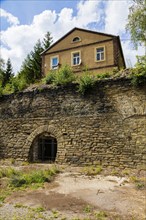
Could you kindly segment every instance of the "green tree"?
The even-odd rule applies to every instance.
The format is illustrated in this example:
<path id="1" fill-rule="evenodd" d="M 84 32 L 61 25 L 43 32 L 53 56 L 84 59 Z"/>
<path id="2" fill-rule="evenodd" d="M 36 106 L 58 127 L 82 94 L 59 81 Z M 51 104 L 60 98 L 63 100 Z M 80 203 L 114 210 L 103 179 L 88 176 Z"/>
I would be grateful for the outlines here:
<path id="1" fill-rule="evenodd" d="M 5 80 L 5 84 L 9 82 L 12 77 L 14 76 L 13 71 L 13 70 L 10 58 L 9 57 L 6 63 L 5 77 L 4 82 Z"/>
<path id="2" fill-rule="evenodd" d="M 42 62 L 41 53 L 51 44 L 52 40 L 52 39 L 49 32 L 48 31 L 46 35 L 42 42 L 39 40 L 38 40 L 33 49 L 27 56 L 22 65 L 21 69 L 19 73 L 19 77 L 21 78 L 22 77 L 28 84 L 33 83 L 37 80 L 41 79 L 42 77 L 42 73 L 41 68 Z"/>
<path id="3" fill-rule="evenodd" d="M 43 49 L 46 50 L 49 46 L 50 48 L 50 46 L 52 42 L 52 38 L 50 34 L 50 32 L 47 32 L 44 38 L 42 43 L 43 45 Z"/>
<path id="4" fill-rule="evenodd" d="M 126 29 L 130 31 L 131 37 L 131 39 L 134 44 L 135 48 L 136 48 L 140 45 L 144 44 L 146 47 L 146 0 L 133 0 L 133 4 L 129 9 L 128 22 L 126 28 Z"/>

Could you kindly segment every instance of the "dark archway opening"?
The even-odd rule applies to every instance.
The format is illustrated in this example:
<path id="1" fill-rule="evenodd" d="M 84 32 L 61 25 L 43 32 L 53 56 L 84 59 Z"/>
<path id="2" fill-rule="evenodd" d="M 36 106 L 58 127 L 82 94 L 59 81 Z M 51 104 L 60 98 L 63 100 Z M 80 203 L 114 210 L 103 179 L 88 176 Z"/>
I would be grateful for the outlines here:
<path id="1" fill-rule="evenodd" d="M 51 137 L 39 137 L 38 142 L 38 160 L 45 161 L 47 161 L 54 162 L 56 158 L 57 150 L 57 140 L 55 138 Z"/>

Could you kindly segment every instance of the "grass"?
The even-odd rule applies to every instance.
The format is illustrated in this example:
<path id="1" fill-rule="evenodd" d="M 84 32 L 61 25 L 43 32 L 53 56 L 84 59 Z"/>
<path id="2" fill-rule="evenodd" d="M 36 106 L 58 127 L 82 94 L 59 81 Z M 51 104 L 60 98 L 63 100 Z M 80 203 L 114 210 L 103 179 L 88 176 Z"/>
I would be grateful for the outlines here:
<path id="1" fill-rule="evenodd" d="M 13 192 L 14 191 L 19 190 L 23 190 L 27 188 L 33 189 L 37 189 L 39 187 L 43 187 L 43 184 L 46 182 L 51 182 L 56 174 L 60 171 L 59 170 L 56 166 L 52 166 L 52 168 L 45 170 L 39 170 L 21 171 L 10 167 L 6 168 L 1 168 L 0 171 L 0 179 L 3 179 L 3 182 L 5 182 L 5 186 L 4 187 L 0 189 L 0 203 L 4 203 L 6 197 L 12 194 Z"/>
<path id="2" fill-rule="evenodd" d="M 19 171 L 13 168 L 9 167 L 7 168 L 1 168 L 0 171 L 0 179 L 5 177 L 10 178 L 15 175 L 18 175 L 19 173 Z"/>
<path id="3" fill-rule="evenodd" d="M 53 176 L 58 172 L 57 168 L 53 167 L 52 169 L 44 170 L 37 170 L 31 171 L 27 173 L 20 172 L 15 175 L 13 175 L 10 179 L 10 184 L 9 182 L 10 187 L 15 188 L 21 188 L 19 187 L 26 188 L 32 186 L 41 187 L 46 182 L 51 182 L 53 180 Z"/>
<path id="4" fill-rule="evenodd" d="M 83 168 L 81 172 L 83 172 L 81 173 L 89 176 L 92 176 L 100 174 L 102 170 L 102 166 L 98 165 L 99 166 L 88 166 Z"/>
<path id="5" fill-rule="evenodd" d="M 135 176 L 130 176 L 130 178 L 129 178 L 131 182 L 132 182 L 136 185 L 134 186 L 139 190 L 141 190 L 146 189 L 146 178 L 139 178 Z"/>
<path id="6" fill-rule="evenodd" d="M 94 213 L 95 219 L 99 220 L 103 220 L 107 219 L 108 216 L 106 212 L 104 211 L 98 211 L 100 212 L 96 212 Z"/>
<path id="7" fill-rule="evenodd" d="M 86 213 L 91 213 L 91 209 L 92 209 L 90 205 L 87 205 L 86 208 L 85 206 L 83 211 Z"/>

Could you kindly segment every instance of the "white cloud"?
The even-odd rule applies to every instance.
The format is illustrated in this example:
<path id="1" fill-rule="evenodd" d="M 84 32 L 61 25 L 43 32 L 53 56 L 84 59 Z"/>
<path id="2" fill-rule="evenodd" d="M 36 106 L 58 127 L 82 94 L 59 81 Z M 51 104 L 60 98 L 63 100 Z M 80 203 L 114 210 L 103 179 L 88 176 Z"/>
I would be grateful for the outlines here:
<path id="1" fill-rule="evenodd" d="M 107 4 L 105 12 L 105 32 L 110 33 L 117 35 L 123 33 L 121 32 L 125 32 L 125 24 L 126 26 L 129 11 L 129 7 L 130 5 L 129 1 L 108 1 Z"/>
<path id="2" fill-rule="evenodd" d="M 56 11 L 46 10 L 39 15 L 35 15 L 31 24 L 29 25 L 19 25 L 18 17 L 17 18 L 2 9 L 4 15 L 8 16 L 4 16 L 11 21 L 11 24 L 15 24 L 15 27 L 13 25 L 6 30 L 1 32 L 1 40 L 3 45 L 1 48 L 1 52 L 4 59 L 6 60 L 10 57 L 15 72 L 19 70 L 23 60 L 33 47 L 38 39 L 42 39 L 47 31 L 51 31 L 50 32 L 56 42 L 57 39 L 76 26 L 81 27 L 88 27 L 86 26 L 93 22 L 98 22 L 100 18 L 100 14 L 98 9 L 99 1 L 80 1 L 77 7 L 77 14 L 73 16 L 73 9 L 69 8 L 63 8 L 57 15 Z"/>
<path id="3" fill-rule="evenodd" d="M 8 23 L 12 25 L 18 25 L 19 23 L 19 22 L 18 18 L 14 16 L 10 13 L 6 12 L 5 10 L 0 8 L 0 15 L 1 17 L 5 17 Z"/>
<path id="4" fill-rule="evenodd" d="M 89 27 L 93 23 L 99 24 L 102 16 L 103 20 L 103 10 L 101 10 L 100 4 L 103 1 L 84 1 L 82 0 L 78 3 L 76 13 L 70 8 L 63 8 L 58 14 L 56 11 L 46 10 L 39 14 L 34 16 L 32 23 L 28 25 L 23 25 L 19 24 L 19 19 L 7 12 L 2 9 L 2 14 L 12 25 L 4 31 L 1 32 L 1 39 L 2 43 L 1 52 L 4 59 L 6 60 L 10 57 L 15 73 L 19 70 L 23 60 L 33 47 L 38 39 L 42 39 L 47 31 L 49 31 L 53 37 L 54 41 L 55 41 L 62 36 L 75 27 L 81 27 L 85 28 Z M 122 35 L 125 31 L 125 26 L 128 13 L 128 2 L 124 1 L 106 1 L 106 5 L 105 16 L 105 32 L 112 34 L 117 34 Z M 127 42 L 122 44 L 126 60 L 127 58 L 131 60 L 132 64 L 135 62 L 135 55 L 143 51 L 140 47 L 140 51 L 132 50 Z"/>
<path id="5" fill-rule="evenodd" d="M 133 67 L 137 60 L 136 57 L 137 55 L 141 56 L 144 55 L 145 51 L 145 50 L 144 46 L 139 46 L 137 50 L 134 49 L 131 44 L 130 41 L 124 41 L 126 42 L 122 42 L 122 46 L 125 59 L 126 65 L 128 67 Z"/>

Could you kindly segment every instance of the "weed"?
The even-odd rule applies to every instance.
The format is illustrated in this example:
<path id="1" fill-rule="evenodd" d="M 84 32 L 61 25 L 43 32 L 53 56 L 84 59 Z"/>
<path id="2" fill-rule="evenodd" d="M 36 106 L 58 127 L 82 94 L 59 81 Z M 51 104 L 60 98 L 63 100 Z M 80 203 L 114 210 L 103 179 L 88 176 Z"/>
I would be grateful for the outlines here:
<path id="1" fill-rule="evenodd" d="M 102 220 L 106 219 L 107 215 L 106 212 L 102 211 L 98 211 L 100 212 L 95 212 L 94 214 L 95 218 L 99 220 Z"/>
<path id="2" fill-rule="evenodd" d="M 129 176 L 130 172 L 130 170 L 126 170 L 126 169 L 122 171 L 122 174 L 128 176 Z"/>
<path id="3" fill-rule="evenodd" d="M 19 174 L 19 171 L 16 170 L 10 167 L 11 168 L 1 168 L 0 171 L 0 178 L 1 178 L 5 177 L 10 178 L 15 175 Z"/>
<path id="4" fill-rule="evenodd" d="M 111 175 L 118 176 L 119 175 L 119 171 L 115 169 L 114 168 L 111 172 Z"/>
<path id="5" fill-rule="evenodd" d="M 54 218 L 58 218 L 60 214 L 59 213 L 57 210 L 52 210 L 52 213 Z"/>
<path id="6" fill-rule="evenodd" d="M 5 190 L 6 189 L 2 189 L 1 191 L 0 189 L 0 203 L 4 203 L 5 198 L 11 194 L 13 192 L 9 189 Z"/>
<path id="7" fill-rule="evenodd" d="M 46 210 L 44 208 L 40 206 L 41 207 L 38 207 L 34 209 L 31 209 L 34 211 L 38 213 L 43 212 Z"/>
<path id="8" fill-rule="evenodd" d="M 24 204 L 17 203 L 17 205 L 16 203 L 14 207 L 17 208 L 27 208 L 27 206 L 22 205 Z"/>
<path id="9" fill-rule="evenodd" d="M 43 170 L 33 171 L 32 171 L 28 173 L 19 172 L 17 175 L 13 175 L 10 180 L 10 187 L 15 188 L 20 187 L 24 188 L 29 187 L 37 188 L 42 186 L 44 182 L 49 182 L 51 181 L 53 177 L 58 171 L 56 167 L 52 167 L 52 169 L 41 171 Z"/>
<path id="10" fill-rule="evenodd" d="M 93 176 L 91 175 L 96 175 L 100 173 L 101 173 L 102 169 L 102 168 L 103 167 L 99 166 L 94 167 L 96 166 L 91 166 L 83 168 L 82 172 L 85 174 L 91 176 L 89 175 Z"/>
<path id="11" fill-rule="evenodd" d="M 87 205 L 84 209 L 85 214 L 86 213 L 90 213 L 91 211 L 91 206 Z"/>
<path id="12" fill-rule="evenodd" d="M 130 179 L 131 182 L 135 183 L 136 188 L 139 190 L 145 189 L 146 187 L 146 179 L 144 178 L 139 178 L 135 176 L 131 176 Z"/>

